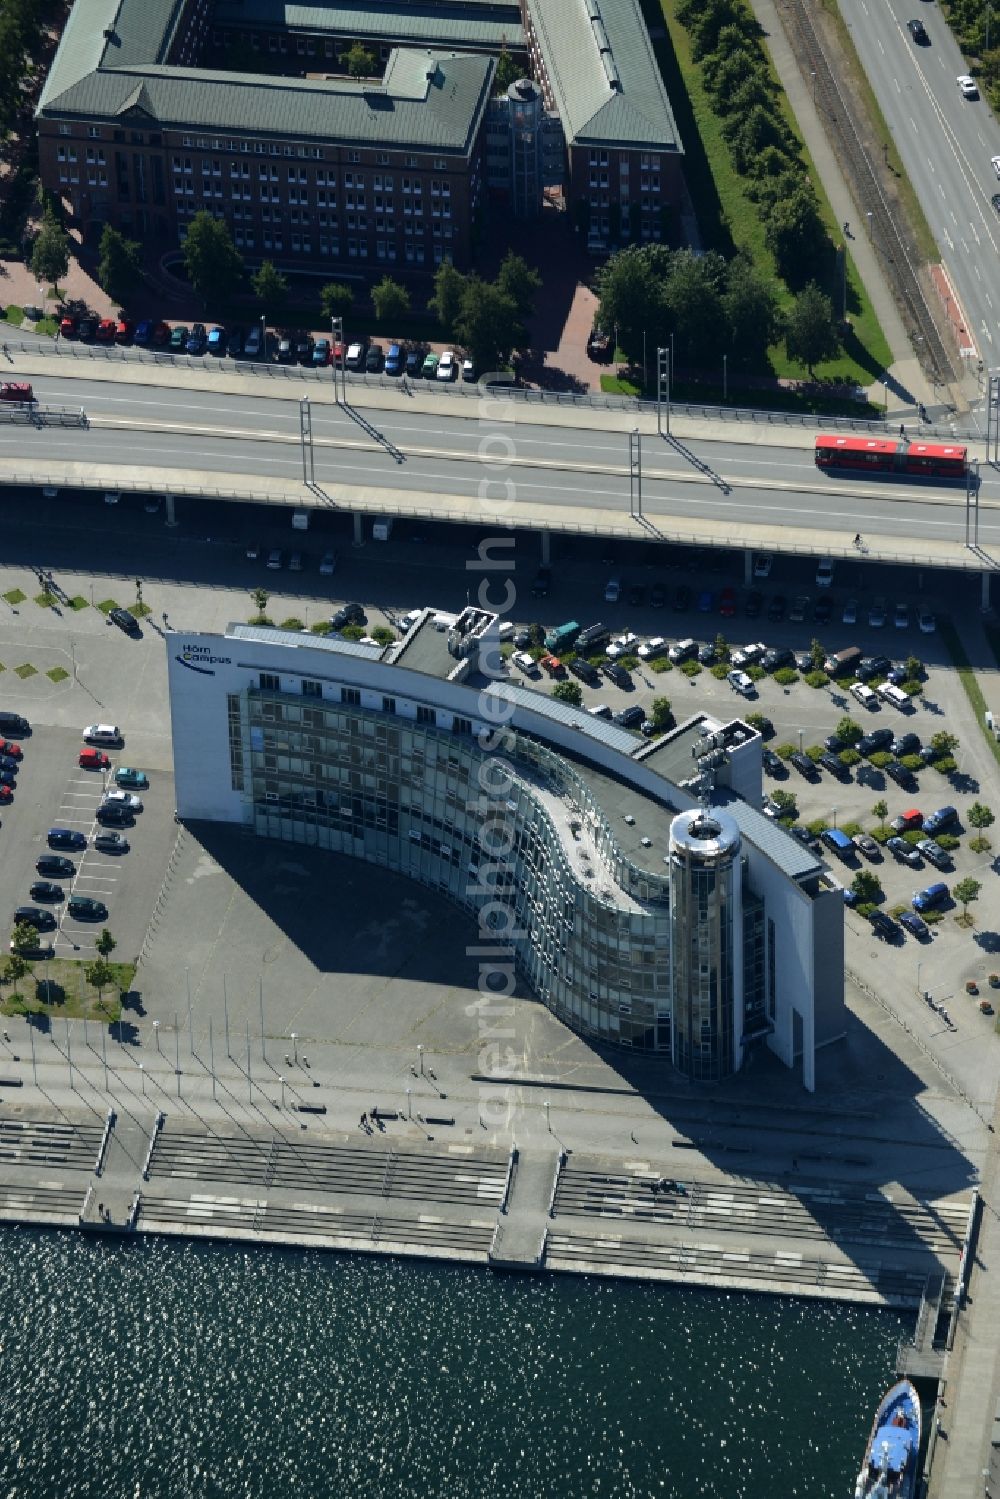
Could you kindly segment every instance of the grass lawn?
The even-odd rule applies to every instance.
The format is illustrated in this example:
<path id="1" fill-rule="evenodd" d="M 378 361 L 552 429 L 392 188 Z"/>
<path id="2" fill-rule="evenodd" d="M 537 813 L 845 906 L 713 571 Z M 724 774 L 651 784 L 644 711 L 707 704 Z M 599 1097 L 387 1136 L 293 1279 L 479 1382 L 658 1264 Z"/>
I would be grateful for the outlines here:
<path id="1" fill-rule="evenodd" d="M 76 612 L 88 607 L 88 600 L 79 595 L 69 600 L 68 607 Z"/>
<path id="2" fill-rule="evenodd" d="M 24 663 L 14 668 L 15 673 L 21 680 L 25 680 L 37 674 L 37 670 L 32 663 Z"/>
<path id="3" fill-rule="evenodd" d="M 118 602 L 111 597 L 100 602 L 97 606 L 100 611 L 106 615 L 110 614 L 113 610 L 119 607 Z"/>
<path id="4" fill-rule="evenodd" d="M 774 261 L 765 244 L 764 228 L 756 206 L 745 192 L 744 181 L 736 171 L 722 133 L 722 120 L 713 112 L 709 97 L 702 84 L 700 69 L 692 60 L 689 35 L 675 18 L 675 0 L 643 0 L 647 17 L 665 21 L 673 49 L 661 42 L 654 44 L 666 86 L 675 110 L 690 169 L 686 177 L 706 243 L 730 255 L 733 249 L 745 249 L 761 272 L 775 278 L 782 306 L 789 305 L 793 296 L 777 276 Z M 847 257 L 847 302 L 854 333 L 839 357 L 817 367 L 816 375 L 820 380 L 867 385 L 881 373 L 891 359 L 890 350 L 852 261 Z M 780 92 L 781 107 L 817 193 L 823 219 L 835 244 L 840 240 L 840 230 L 785 96 Z M 788 378 L 806 378 L 806 369 L 789 361 L 781 344 L 768 350 L 773 374 Z M 839 286 L 823 287 L 837 305 Z"/>
<path id="5" fill-rule="evenodd" d="M 135 963 L 110 963 L 114 978 L 112 986 L 105 990 L 102 999 L 86 979 L 84 960 L 55 958 L 30 963 L 28 973 L 10 990 L 5 984 L 0 994 L 0 1012 L 6 1015 L 33 1013 L 70 1019 L 94 1019 L 103 1023 L 112 1023 L 120 1019 L 122 1011 L 122 997 L 130 992 L 135 973 Z"/>
<path id="6" fill-rule="evenodd" d="M 2 595 L 5 601 L 13 607 L 18 605 L 26 599 L 26 594 L 18 588 L 15 587 Z"/>
<path id="7" fill-rule="evenodd" d="M 34 596 L 34 602 L 40 607 L 47 608 L 51 608 L 59 602 L 55 594 L 45 591 Z"/>
<path id="8" fill-rule="evenodd" d="M 19 306 L 12 304 L 7 306 L 3 314 L 3 319 L 8 323 L 18 328 L 24 322 L 24 314 L 23 309 Z"/>
<path id="9" fill-rule="evenodd" d="M 134 617 L 141 619 L 146 617 L 152 612 L 149 606 L 143 602 L 137 601 L 129 606 L 130 610 Z"/>
<path id="10" fill-rule="evenodd" d="M 52 682 L 57 684 L 65 680 L 69 677 L 69 672 L 64 668 L 59 665 L 49 669 L 45 674 Z"/>

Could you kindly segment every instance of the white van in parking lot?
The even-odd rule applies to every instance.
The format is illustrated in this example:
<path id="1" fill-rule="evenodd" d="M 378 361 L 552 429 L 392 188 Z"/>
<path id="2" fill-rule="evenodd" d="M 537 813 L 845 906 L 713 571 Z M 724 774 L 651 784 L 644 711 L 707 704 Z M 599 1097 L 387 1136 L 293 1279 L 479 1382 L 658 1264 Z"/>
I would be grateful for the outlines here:
<path id="1" fill-rule="evenodd" d="M 855 682 L 849 688 L 851 695 L 863 706 L 869 709 L 873 709 L 877 706 L 878 700 L 875 691 L 863 683 Z"/>
<path id="2" fill-rule="evenodd" d="M 878 696 L 893 707 L 902 710 L 912 707 L 910 697 L 898 687 L 887 682 L 880 685 L 877 689 Z"/>

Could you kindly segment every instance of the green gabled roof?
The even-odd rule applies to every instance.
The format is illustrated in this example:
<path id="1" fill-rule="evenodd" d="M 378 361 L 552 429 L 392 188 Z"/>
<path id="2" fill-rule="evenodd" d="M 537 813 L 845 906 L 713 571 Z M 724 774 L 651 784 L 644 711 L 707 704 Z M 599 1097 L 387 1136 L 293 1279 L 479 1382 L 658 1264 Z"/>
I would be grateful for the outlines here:
<path id="1" fill-rule="evenodd" d="M 683 150 L 673 115 L 639 5 L 639 0 L 533 0 L 529 9 L 556 105 L 569 143 L 637 147 L 679 152 Z"/>
<path id="2" fill-rule="evenodd" d="M 37 110 L 40 117 L 114 119 L 135 111 L 165 126 L 288 138 L 371 143 L 377 146 L 405 146 L 463 153 L 469 150 L 488 99 L 495 65 L 490 57 L 469 53 L 455 55 L 397 49 L 391 55 L 382 81 L 295 79 L 164 66 L 162 62 L 180 15 L 182 0 L 76 0 Z"/>
<path id="3" fill-rule="evenodd" d="M 400 45 L 449 49 L 453 47 L 478 47 L 498 50 L 504 41 L 511 50 L 524 50 L 525 39 L 517 0 L 380 0 L 377 5 L 371 0 L 217 0 L 211 19 L 220 24 L 315 33 L 374 42 L 391 42 Z"/>

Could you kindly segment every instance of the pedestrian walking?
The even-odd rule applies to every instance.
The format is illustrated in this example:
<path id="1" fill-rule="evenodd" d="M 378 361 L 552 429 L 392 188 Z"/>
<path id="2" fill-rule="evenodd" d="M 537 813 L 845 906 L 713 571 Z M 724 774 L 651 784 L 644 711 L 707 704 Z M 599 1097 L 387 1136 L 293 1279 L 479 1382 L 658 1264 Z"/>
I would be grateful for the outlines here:
<path id="1" fill-rule="evenodd" d="M 857 547 L 861 546 L 862 542 L 861 533 L 856 533 L 853 544 Z"/>
<path id="2" fill-rule="evenodd" d="M 367 1130 L 367 1114 L 363 1112 L 360 1118 L 360 1128 Z"/>
<path id="3" fill-rule="evenodd" d="M 905 425 L 901 423 L 899 431 L 899 435 L 901 438 L 905 437 Z"/>

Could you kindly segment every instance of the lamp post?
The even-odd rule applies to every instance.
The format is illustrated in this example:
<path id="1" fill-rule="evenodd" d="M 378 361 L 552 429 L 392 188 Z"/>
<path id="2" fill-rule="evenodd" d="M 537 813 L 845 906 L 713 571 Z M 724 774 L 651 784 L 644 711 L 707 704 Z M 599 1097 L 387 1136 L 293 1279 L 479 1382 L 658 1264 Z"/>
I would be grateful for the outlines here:
<path id="1" fill-rule="evenodd" d="M 146 1092 L 145 1081 L 145 1065 L 139 1062 L 139 1068 L 141 1080 L 142 1095 L 145 1096 Z"/>
<path id="2" fill-rule="evenodd" d="M 412 1090 L 409 1088 L 406 1089 L 407 1111 L 407 1118 L 408 1120 L 412 1118 Z"/>
<path id="3" fill-rule="evenodd" d="M 153 1027 L 157 1052 L 161 1054 L 160 1033 L 160 1022 L 157 1020 L 153 1020 Z"/>
<path id="4" fill-rule="evenodd" d="M 279 1081 L 281 1089 L 281 1108 L 284 1109 L 285 1105 L 285 1079 L 283 1075 L 279 1075 Z"/>
<path id="5" fill-rule="evenodd" d="M 418 1044 L 417 1048 L 418 1054 L 419 1070 L 422 1077 L 424 1073 L 423 1046 Z"/>
<path id="6" fill-rule="evenodd" d="M 724 352 L 723 357 L 723 399 L 725 402 L 728 398 L 728 356 Z"/>
<path id="7" fill-rule="evenodd" d="M 550 1103 L 544 1100 L 543 1105 L 545 1111 L 546 1123 L 548 1132 L 551 1133 L 550 1108 Z"/>
<path id="8" fill-rule="evenodd" d="M 296 1066 L 298 1063 L 297 1048 L 297 1033 L 290 1033 L 290 1038 L 293 1044 L 293 1062 Z"/>

